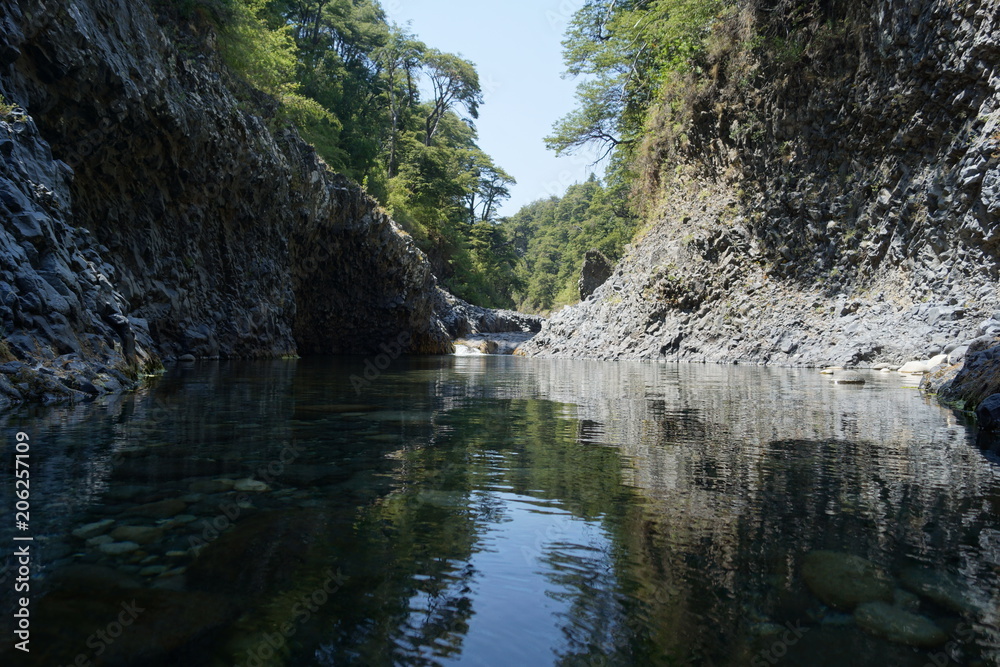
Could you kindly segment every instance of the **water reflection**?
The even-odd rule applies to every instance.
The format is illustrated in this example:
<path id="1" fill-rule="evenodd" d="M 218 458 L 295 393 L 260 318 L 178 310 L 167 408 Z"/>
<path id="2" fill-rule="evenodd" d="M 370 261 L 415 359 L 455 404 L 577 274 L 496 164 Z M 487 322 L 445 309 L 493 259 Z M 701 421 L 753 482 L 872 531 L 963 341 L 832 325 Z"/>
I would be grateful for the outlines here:
<path id="1" fill-rule="evenodd" d="M 190 622 L 167 636 L 138 622 L 131 637 L 106 648 L 110 664 L 179 664 L 552 665 L 658 664 L 921 665 L 942 654 L 954 664 L 998 664 L 1000 539 L 998 468 L 972 444 L 969 432 L 953 415 L 888 376 L 873 375 L 864 387 L 837 386 L 811 371 L 469 357 L 402 359 L 358 395 L 349 380 L 363 365 L 353 360 L 204 365 L 180 370 L 146 392 L 81 406 L 24 409 L 3 415 L 5 429 L 31 432 L 38 585 L 52 594 L 38 603 L 39 659 L 69 660 L 86 651 L 94 618 L 75 619 L 64 610 L 87 596 L 90 617 L 112 611 L 125 590 L 150 602 L 152 627 L 182 613 Z M 829 606 L 802 582 L 803 562 L 818 549 L 859 555 L 887 574 L 898 605 L 935 622 L 952 642 L 920 650 L 861 631 L 849 612 Z M 916 565 L 956 589 L 962 602 L 903 592 L 905 575 Z M 72 532 L 109 519 L 112 525 L 84 538 Z M 151 539 L 117 554 L 115 546 L 145 535 Z M 318 595 L 333 571 L 340 573 L 330 594 Z M 4 469 L 3 498 L 12 498 L 10 470 Z M 4 605 L 13 605 L 10 586 L 3 587 Z"/>

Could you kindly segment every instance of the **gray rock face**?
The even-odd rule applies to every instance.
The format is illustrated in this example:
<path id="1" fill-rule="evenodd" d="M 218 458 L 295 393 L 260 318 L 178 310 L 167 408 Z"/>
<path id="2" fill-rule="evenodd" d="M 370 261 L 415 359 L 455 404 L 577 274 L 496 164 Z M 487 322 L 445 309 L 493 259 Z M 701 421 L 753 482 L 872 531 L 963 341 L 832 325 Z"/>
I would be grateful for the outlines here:
<path id="1" fill-rule="evenodd" d="M 1000 50 L 995 10 L 984 0 L 947 5 L 928 0 L 848 0 L 834 5 L 857 29 L 857 39 L 833 40 L 791 71 L 761 83 L 748 109 L 733 108 L 725 98 L 705 101 L 720 112 L 700 114 L 686 135 L 695 139 L 681 150 L 683 177 L 665 178 L 660 189 L 662 215 L 629 250 L 605 285 L 591 299 L 554 315 L 540 334 L 523 348 L 526 355 L 626 359 L 656 359 L 796 365 L 834 364 L 847 367 L 908 361 L 971 339 L 1000 323 L 990 318 L 1000 305 L 997 267 L 1000 262 L 1000 168 L 995 157 L 1000 121 L 1000 81 L 982 58 Z"/>
<path id="2" fill-rule="evenodd" d="M 545 320 L 541 316 L 523 314 L 513 311 L 488 309 L 472 305 L 439 288 L 436 295 L 435 314 L 451 338 L 457 338 L 481 334 L 524 333 L 537 333 L 541 328 Z"/>
<path id="3" fill-rule="evenodd" d="M 584 301 L 590 297 L 598 287 L 602 285 L 611 277 L 614 267 L 608 258 L 602 253 L 596 250 L 591 250 L 586 253 L 579 281 L 580 298 Z"/>

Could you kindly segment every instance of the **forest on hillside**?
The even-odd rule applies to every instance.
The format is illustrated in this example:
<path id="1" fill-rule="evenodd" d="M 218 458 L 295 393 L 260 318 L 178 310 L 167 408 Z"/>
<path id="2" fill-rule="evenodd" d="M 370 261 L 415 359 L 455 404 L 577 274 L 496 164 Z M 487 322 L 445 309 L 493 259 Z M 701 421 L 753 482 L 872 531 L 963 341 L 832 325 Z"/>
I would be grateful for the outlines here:
<path id="1" fill-rule="evenodd" d="M 330 166 L 364 185 L 426 252 L 443 284 L 459 296 L 480 305 L 545 313 L 578 299 L 577 280 L 585 251 L 594 248 L 617 260 L 636 231 L 638 219 L 656 208 L 649 186 L 667 151 L 686 142 L 683 130 L 690 96 L 708 76 L 707 68 L 719 47 L 721 26 L 731 23 L 737 9 L 733 0 L 666 0 L 619 2 L 587 0 L 574 15 L 563 42 L 567 76 L 579 77 L 578 108 L 556 124 L 546 142 L 559 155 L 596 145 L 609 160 L 605 178 L 571 186 L 564 196 L 535 202 L 505 220 L 497 214 L 516 180 L 478 146 L 475 124 L 484 98 L 475 64 L 457 54 L 442 52 L 390 21 L 378 0 L 160 0 L 161 11 L 177 26 L 177 39 L 217 32 L 219 52 L 235 78 L 245 83 L 247 104 L 259 99 L 252 91 L 260 90 L 276 101 L 270 120 L 276 124 L 294 124 Z"/>

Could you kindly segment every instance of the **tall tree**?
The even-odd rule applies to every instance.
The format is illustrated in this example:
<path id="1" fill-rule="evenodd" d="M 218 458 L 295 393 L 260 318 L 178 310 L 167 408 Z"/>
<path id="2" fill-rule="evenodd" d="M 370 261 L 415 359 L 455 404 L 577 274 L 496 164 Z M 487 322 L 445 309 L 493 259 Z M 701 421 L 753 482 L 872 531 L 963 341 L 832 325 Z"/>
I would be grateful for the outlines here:
<path id="1" fill-rule="evenodd" d="M 426 45 L 410 34 L 394 27 L 390 31 L 386 45 L 379 51 L 377 58 L 381 65 L 389 114 L 388 153 L 386 166 L 388 178 L 394 178 L 398 173 L 400 136 L 405 126 L 407 113 L 415 107 L 419 99 L 418 89 L 416 83 L 423 56 L 427 49 Z"/>
<path id="2" fill-rule="evenodd" d="M 469 223 L 492 222 L 496 219 L 497 205 L 510 197 L 509 186 L 516 184 L 516 180 L 500 167 L 496 165 L 490 157 L 476 146 L 469 151 L 463 165 L 472 178 L 472 184 L 465 197 Z"/>
<path id="3" fill-rule="evenodd" d="M 444 116 L 457 105 L 463 107 L 472 119 L 478 119 L 478 109 L 483 100 L 477 71 L 471 62 L 455 55 L 442 52 L 436 49 L 429 49 L 424 56 L 424 70 L 432 86 L 433 97 L 430 101 L 425 121 L 424 136 L 425 145 L 430 146 Z"/>

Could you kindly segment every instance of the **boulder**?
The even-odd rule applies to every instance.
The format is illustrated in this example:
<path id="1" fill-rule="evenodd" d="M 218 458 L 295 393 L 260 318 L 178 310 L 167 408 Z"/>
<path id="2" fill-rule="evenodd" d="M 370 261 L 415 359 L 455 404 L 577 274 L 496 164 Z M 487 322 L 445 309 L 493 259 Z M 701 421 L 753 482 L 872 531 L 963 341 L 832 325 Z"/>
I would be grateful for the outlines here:
<path id="1" fill-rule="evenodd" d="M 978 407 L 976 412 L 979 428 L 983 430 L 992 432 L 1000 430 L 1000 393 L 988 396 Z"/>
<path id="2" fill-rule="evenodd" d="M 938 365 L 943 364 L 948 362 L 949 355 L 945 354 L 939 354 L 930 358 L 926 363 L 929 369 L 931 369 Z"/>
<path id="3" fill-rule="evenodd" d="M 927 373 L 930 369 L 930 367 L 926 361 L 911 361 L 903 365 L 898 372 L 901 374 L 922 374 Z"/>
<path id="4" fill-rule="evenodd" d="M 840 371 L 833 374 L 833 381 L 837 384 L 864 385 L 866 381 L 864 377 L 861 373 L 854 371 Z"/>
<path id="5" fill-rule="evenodd" d="M 893 588 L 886 573 L 873 563 L 858 556 L 834 551 L 815 551 L 808 555 L 803 563 L 802 575 L 809 590 L 827 605 L 845 611 L 853 610 L 857 605 L 866 602 L 880 601 L 889 602 L 893 600 Z"/>
<path id="6" fill-rule="evenodd" d="M 953 365 L 960 363 L 964 360 L 966 354 L 969 349 L 967 345 L 957 347 L 951 351 L 948 357 L 948 364 Z"/>

